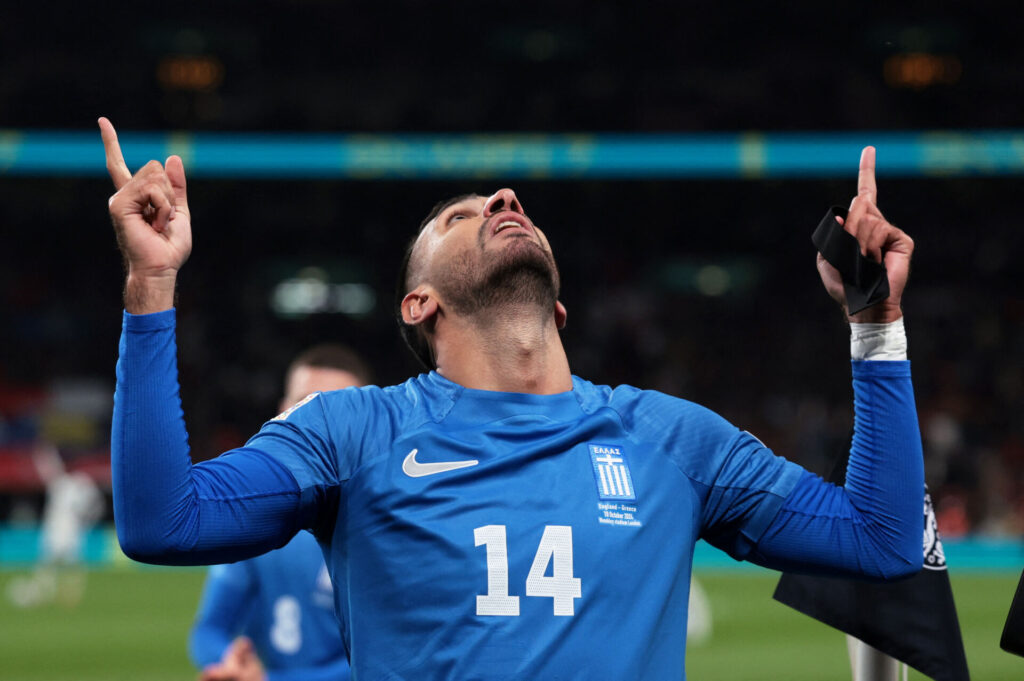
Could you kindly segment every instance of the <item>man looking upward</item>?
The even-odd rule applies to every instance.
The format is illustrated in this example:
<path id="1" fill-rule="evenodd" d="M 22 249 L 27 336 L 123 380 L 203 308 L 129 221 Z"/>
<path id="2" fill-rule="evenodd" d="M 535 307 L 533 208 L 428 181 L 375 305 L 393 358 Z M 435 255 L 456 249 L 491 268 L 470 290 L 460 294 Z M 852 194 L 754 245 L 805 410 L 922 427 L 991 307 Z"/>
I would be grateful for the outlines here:
<path id="1" fill-rule="evenodd" d="M 299 529 L 311 529 L 325 551 L 355 679 L 607 679 L 655 681 L 685 678 L 686 609 L 694 543 L 701 538 L 739 558 L 774 568 L 889 579 L 920 570 L 923 467 L 900 305 L 914 243 L 884 218 L 876 206 L 873 147 L 861 156 L 858 191 L 844 225 L 866 255 L 886 264 L 891 295 L 878 305 L 851 317 L 856 426 L 846 486 L 833 486 L 772 453 L 756 438 L 694 403 L 629 386 L 598 386 L 572 375 L 557 331 L 566 320 L 552 250 L 511 189 L 448 201 L 430 215 L 409 251 L 399 308 L 405 335 L 433 370 L 396 386 L 355 388 L 313 396 L 261 429 L 245 446 L 193 467 L 177 393 L 173 303 L 176 278 L 191 249 L 191 225 L 181 158 L 150 162 L 133 176 L 124 164 L 111 124 L 101 119 L 109 170 L 117 191 L 108 205 L 128 268 L 113 429 L 112 462 L 118 536 L 126 553 L 139 560 L 174 564 L 234 561 L 283 545 Z M 841 277 L 819 257 L 819 271 L 828 292 L 846 307 Z"/>
<path id="2" fill-rule="evenodd" d="M 196 619 L 189 637 L 189 654 L 194 664 L 202 670 L 199 681 L 343 681 L 348 678 L 348 660 L 335 615 L 333 589 L 319 545 L 311 534 L 302 530 L 283 548 L 244 561 L 211 567 L 209 571 Z M 321 344 L 304 351 L 293 360 L 286 373 L 284 396 L 279 404 L 281 413 L 313 392 L 338 390 L 373 382 L 366 363 L 350 349 L 336 344 Z"/>

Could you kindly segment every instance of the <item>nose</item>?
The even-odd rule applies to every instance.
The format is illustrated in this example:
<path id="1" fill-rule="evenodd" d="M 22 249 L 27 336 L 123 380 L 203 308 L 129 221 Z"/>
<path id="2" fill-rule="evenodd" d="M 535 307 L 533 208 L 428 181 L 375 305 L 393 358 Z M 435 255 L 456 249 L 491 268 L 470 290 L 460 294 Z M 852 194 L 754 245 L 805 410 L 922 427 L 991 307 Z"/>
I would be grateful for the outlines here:
<path id="1" fill-rule="evenodd" d="M 489 197 L 486 201 L 483 214 L 485 218 L 502 211 L 509 210 L 522 214 L 525 214 L 523 209 L 513 190 L 509 188 L 502 188 Z"/>

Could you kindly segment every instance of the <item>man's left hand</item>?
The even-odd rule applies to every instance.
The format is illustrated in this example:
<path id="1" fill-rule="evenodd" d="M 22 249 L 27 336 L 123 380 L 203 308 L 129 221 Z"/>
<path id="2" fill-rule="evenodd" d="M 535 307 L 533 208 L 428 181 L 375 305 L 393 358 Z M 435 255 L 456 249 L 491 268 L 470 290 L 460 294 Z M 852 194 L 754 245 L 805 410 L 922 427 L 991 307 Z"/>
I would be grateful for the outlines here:
<path id="1" fill-rule="evenodd" d="M 887 299 L 854 315 L 849 315 L 842 279 L 838 271 L 818 252 L 817 267 L 826 290 L 844 309 L 850 322 L 869 322 L 882 323 L 894 321 L 902 317 L 901 299 L 909 274 L 911 257 L 914 249 L 914 242 L 908 235 L 887 221 L 877 207 L 877 191 L 875 179 L 875 167 L 876 149 L 869 146 L 862 151 L 858 177 L 858 193 L 852 202 L 845 222 L 837 217 L 845 230 L 856 238 L 860 246 L 862 254 L 884 265 L 887 271 L 890 294 Z"/>

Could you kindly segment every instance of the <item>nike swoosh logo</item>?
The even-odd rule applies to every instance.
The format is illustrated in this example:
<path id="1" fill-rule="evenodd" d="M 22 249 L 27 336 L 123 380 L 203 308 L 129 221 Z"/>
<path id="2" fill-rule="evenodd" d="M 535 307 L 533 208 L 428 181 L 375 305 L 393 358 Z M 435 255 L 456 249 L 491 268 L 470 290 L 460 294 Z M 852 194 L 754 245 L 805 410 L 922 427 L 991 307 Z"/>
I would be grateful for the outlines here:
<path id="1" fill-rule="evenodd" d="M 478 465 L 478 460 L 451 461 L 445 462 L 418 462 L 415 457 L 419 449 L 413 449 L 405 458 L 402 465 L 402 469 L 405 474 L 410 477 L 422 477 Z"/>

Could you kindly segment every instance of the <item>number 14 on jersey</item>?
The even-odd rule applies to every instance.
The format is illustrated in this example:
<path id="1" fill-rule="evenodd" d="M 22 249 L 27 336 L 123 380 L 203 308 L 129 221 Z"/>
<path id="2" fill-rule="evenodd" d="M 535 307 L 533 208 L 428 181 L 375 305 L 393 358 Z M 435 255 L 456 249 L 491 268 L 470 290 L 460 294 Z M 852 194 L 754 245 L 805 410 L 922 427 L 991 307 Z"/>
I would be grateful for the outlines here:
<path id="1" fill-rule="evenodd" d="M 582 597 L 581 580 L 573 576 L 573 546 L 571 526 L 552 525 L 545 528 L 526 579 L 525 594 L 531 597 L 550 597 L 553 601 L 553 614 L 557 616 L 573 616 L 575 599 Z M 475 546 L 486 546 L 487 590 L 486 595 L 477 595 L 476 614 L 488 616 L 516 616 L 520 615 L 519 596 L 509 596 L 509 567 L 506 525 L 488 525 L 474 529 Z M 546 576 L 548 564 L 552 565 L 551 576 Z"/>

